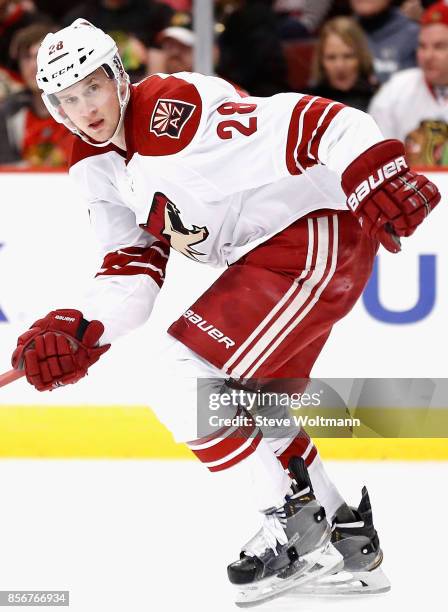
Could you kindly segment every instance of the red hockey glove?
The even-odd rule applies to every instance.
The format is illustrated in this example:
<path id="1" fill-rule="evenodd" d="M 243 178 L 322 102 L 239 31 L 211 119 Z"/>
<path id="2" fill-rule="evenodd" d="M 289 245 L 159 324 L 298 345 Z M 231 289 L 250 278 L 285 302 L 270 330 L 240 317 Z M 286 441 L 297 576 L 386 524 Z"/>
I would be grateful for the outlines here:
<path id="1" fill-rule="evenodd" d="M 399 236 L 409 237 L 439 202 L 441 198 L 438 188 L 423 175 L 412 172 L 406 163 L 404 146 L 397 140 L 387 140 L 376 144 L 356 158 L 342 174 L 342 186 L 347 198 L 347 204 L 358 220 L 364 232 L 379 241 L 388 250 L 394 253 L 401 251 Z"/>
<path id="2" fill-rule="evenodd" d="M 35 322 L 30 329 L 19 337 L 17 345 L 12 357 L 12 366 L 17 369 L 24 369 L 28 382 L 40 391 L 50 390 L 59 386 L 74 383 L 87 374 L 88 368 L 98 360 L 102 354 L 108 350 L 110 345 L 98 347 L 97 344 L 104 331 L 104 327 L 101 322 L 94 320 L 89 322 L 84 319 L 82 313 L 77 310 L 67 309 L 51 311 L 46 317 Z"/>

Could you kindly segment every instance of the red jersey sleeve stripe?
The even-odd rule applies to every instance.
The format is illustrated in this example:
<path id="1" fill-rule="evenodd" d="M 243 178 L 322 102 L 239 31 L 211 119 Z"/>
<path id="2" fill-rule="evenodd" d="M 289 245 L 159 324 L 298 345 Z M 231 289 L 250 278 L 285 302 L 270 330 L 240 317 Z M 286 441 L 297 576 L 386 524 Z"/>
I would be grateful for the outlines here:
<path id="1" fill-rule="evenodd" d="M 319 163 L 318 154 L 318 148 L 322 137 L 337 112 L 344 106 L 323 98 L 314 98 L 303 112 L 303 127 L 299 134 L 299 138 L 298 147 L 296 155 L 298 165 L 305 169 Z"/>
<path id="2" fill-rule="evenodd" d="M 343 104 L 333 102 L 328 104 L 318 123 L 317 127 L 311 138 L 310 144 L 308 149 L 309 155 L 312 159 L 318 160 L 318 151 L 322 137 L 337 114 L 344 108 Z"/>
<path id="3" fill-rule="evenodd" d="M 294 108 L 292 114 L 288 131 L 286 153 L 286 162 L 288 170 L 291 174 L 301 174 L 302 170 L 297 166 L 296 155 L 296 151 L 299 140 L 299 128 L 300 120 L 304 110 L 312 99 L 311 96 L 303 96 Z"/>
<path id="4" fill-rule="evenodd" d="M 120 275 L 124 276 L 135 275 L 148 275 L 161 287 L 165 278 L 165 273 L 169 252 L 166 246 L 161 243 L 157 242 L 149 247 L 129 247 L 107 254 L 99 271 L 96 276 L 113 276 Z"/>
<path id="5" fill-rule="evenodd" d="M 323 135 L 333 119 L 344 105 L 323 98 L 307 96 L 303 96 L 294 109 L 292 114 L 287 141 L 287 166 L 290 174 L 299 174 L 308 168 L 318 163 L 318 148 Z"/>

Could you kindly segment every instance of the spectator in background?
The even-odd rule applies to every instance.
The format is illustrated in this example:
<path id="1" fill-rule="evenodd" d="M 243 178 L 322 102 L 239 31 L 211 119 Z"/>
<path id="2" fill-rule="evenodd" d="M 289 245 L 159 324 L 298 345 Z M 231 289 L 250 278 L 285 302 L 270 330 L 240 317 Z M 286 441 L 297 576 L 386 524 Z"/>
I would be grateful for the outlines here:
<path id="1" fill-rule="evenodd" d="M 169 25 L 173 12 L 167 4 L 150 0 L 91 0 L 80 3 L 67 14 L 64 19 L 64 25 L 69 25 L 76 19 L 81 17 L 86 19 L 112 36 L 116 42 L 126 70 L 130 75 L 132 81 L 136 81 L 144 77 L 147 73 L 159 70 L 159 66 L 149 66 L 151 55 L 148 50 L 157 47 L 156 39 L 158 34 Z M 158 57 L 156 52 L 153 57 Z"/>
<path id="2" fill-rule="evenodd" d="M 383 83 L 389 79 L 395 72 L 415 65 L 419 25 L 404 15 L 397 7 L 393 6 L 392 0 L 351 0 L 351 7 L 365 33 L 366 33 L 374 60 L 374 69 L 379 82 Z"/>
<path id="3" fill-rule="evenodd" d="M 0 0 L 0 100 L 2 100 L 8 95 L 23 88 L 23 86 L 20 76 L 17 61 L 11 57 L 9 51 L 12 39 L 16 32 L 22 28 L 34 23 L 48 21 L 45 16 L 35 11 L 33 3 L 28 1 L 6 0 Z"/>
<path id="4" fill-rule="evenodd" d="M 281 18 L 279 25 L 280 29 L 280 35 L 283 40 L 298 39 L 307 38 L 313 35 L 319 28 L 330 8 L 333 0 L 274 0 L 273 5 L 273 9 Z"/>
<path id="5" fill-rule="evenodd" d="M 158 39 L 163 55 L 163 64 L 160 71 L 170 74 L 177 72 L 185 71 L 192 72 L 194 69 L 194 57 L 195 35 L 192 29 L 192 17 L 190 13 L 178 12 L 173 17 L 171 21 L 171 25 L 159 34 Z M 214 54 L 214 65 L 218 63 L 219 51 L 215 43 L 213 52 Z M 220 24 L 215 24 L 215 34 L 220 30 Z"/>
<path id="6" fill-rule="evenodd" d="M 26 88 L 22 91 L 11 95 L 0 105 L 0 164 L 19 164 L 25 167 L 65 167 L 68 161 L 71 148 L 74 138 L 63 125 L 56 122 L 49 114 L 42 100 L 40 91 L 36 83 L 37 52 L 40 44 L 47 33 L 57 31 L 59 27 L 53 28 L 45 24 L 33 24 L 16 32 L 11 44 L 11 55 L 18 63 L 21 76 Z"/>
<path id="7" fill-rule="evenodd" d="M 375 91 L 376 83 L 373 70 L 373 64 L 366 37 L 358 24 L 351 17 L 337 17 L 325 23 L 321 31 L 317 45 L 315 55 L 314 77 L 315 85 L 311 90 L 312 94 L 332 99 L 350 106 L 366 111 L 369 103 Z"/>
<path id="8" fill-rule="evenodd" d="M 422 12 L 426 8 L 438 0 L 392 0 L 391 6 L 398 8 L 406 16 L 414 21 L 419 22 Z M 332 18 L 335 16 L 340 16 L 342 15 L 349 16 L 354 14 L 351 8 L 351 0 L 332 0 L 331 8 L 327 17 Z"/>
<path id="9" fill-rule="evenodd" d="M 223 78 L 239 86 L 254 96 L 270 96 L 277 93 L 290 90 L 287 81 L 287 71 L 279 34 L 277 16 L 273 11 L 269 0 L 247 0 L 243 6 L 233 12 L 224 19 L 224 30 L 219 39 L 219 51 L 220 57 L 216 72 Z"/>
<path id="10" fill-rule="evenodd" d="M 438 2 L 425 11 L 422 17 L 418 53 L 418 68 L 406 70 L 399 73 L 383 86 L 373 99 L 369 110 L 387 138 L 398 138 L 405 143 L 409 163 L 413 165 L 448 165 L 448 6 L 443 2 Z"/>
<path id="11" fill-rule="evenodd" d="M 177 72 L 186 71 L 191 72 L 193 71 L 195 35 L 192 30 L 186 27 L 176 26 L 171 26 L 160 32 L 159 39 L 161 49 L 164 55 L 164 63 L 163 72 L 170 74 Z"/>
<path id="12" fill-rule="evenodd" d="M 414 21 L 419 22 L 422 16 L 424 10 L 436 2 L 438 0 L 397 0 L 396 4 L 399 7 L 401 12 Z"/>
<path id="13" fill-rule="evenodd" d="M 421 0 L 404 0 L 404 1 L 397 3 L 397 5 L 402 13 L 407 17 L 412 20 L 418 22 L 420 21 L 424 9 Z"/>

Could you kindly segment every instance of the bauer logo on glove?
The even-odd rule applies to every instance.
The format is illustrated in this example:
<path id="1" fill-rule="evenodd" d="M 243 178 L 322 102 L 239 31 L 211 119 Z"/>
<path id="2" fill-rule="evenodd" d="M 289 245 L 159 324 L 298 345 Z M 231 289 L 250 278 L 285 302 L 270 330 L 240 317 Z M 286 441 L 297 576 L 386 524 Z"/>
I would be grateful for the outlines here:
<path id="1" fill-rule="evenodd" d="M 358 186 L 353 193 L 348 196 L 347 203 L 351 210 L 355 212 L 359 205 L 370 193 L 381 185 L 386 180 L 398 174 L 403 169 L 408 169 L 408 167 L 404 156 L 401 156 L 396 159 L 388 163 L 383 167 L 379 169 L 376 173 L 371 175 Z"/>
<path id="2" fill-rule="evenodd" d="M 342 186 L 347 197 L 347 205 L 358 220 L 363 231 L 370 237 L 376 239 L 390 252 L 396 253 L 401 250 L 400 237 L 408 237 L 413 233 L 440 201 L 441 197 L 437 187 L 423 175 L 415 173 L 409 169 L 404 156 L 404 146 L 399 140 L 387 140 L 376 144 L 360 155 L 349 165 L 342 175 Z"/>
<path id="3" fill-rule="evenodd" d="M 87 374 L 88 368 L 96 362 L 104 352 L 108 350 L 111 345 L 97 346 L 104 331 L 104 325 L 99 321 L 86 321 L 80 311 L 67 309 L 52 311 L 46 317 L 35 322 L 30 329 L 19 337 L 17 345 L 12 357 L 12 366 L 17 369 L 24 369 L 28 382 L 40 391 L 50 390 L 63 385 L 75 383 Z"/>

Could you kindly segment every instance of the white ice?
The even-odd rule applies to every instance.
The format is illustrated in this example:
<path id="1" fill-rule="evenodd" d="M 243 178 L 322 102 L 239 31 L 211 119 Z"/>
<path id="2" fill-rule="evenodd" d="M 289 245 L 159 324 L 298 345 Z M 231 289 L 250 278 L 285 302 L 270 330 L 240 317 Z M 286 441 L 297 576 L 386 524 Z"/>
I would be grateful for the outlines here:
<path id="1" fill-rule="evenodd" d="M 210 474 L 196 461 L 54 461 L 2 460 L 0 464 L 0 590 L 70 590 L 71 612 L 175 612 L 179 611 L 220 612 L 236 610 L 226 576 L 226 564 L 237 557 L 239 548 L 257 529 L 259 522 L 245 491 L 235 491 L 228 474 Z M 430 607 L 437 611 L 446 609 L 446 509 L 448 505 L 448 463 L 333 462 L 326 465 L 349 503 L 358 502 L 362 484 L 367 483 L 371 496 L 375 520 L 385 554 L 384 568 L 392 583 L 392 591 L 386 595 L 338 599 L 283 597 L 259 607 L 260 611 L 294 610 L 298 612 L 365 612 L 420 611 Z"/>

